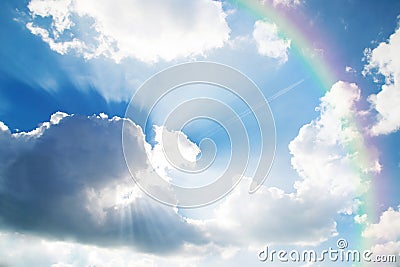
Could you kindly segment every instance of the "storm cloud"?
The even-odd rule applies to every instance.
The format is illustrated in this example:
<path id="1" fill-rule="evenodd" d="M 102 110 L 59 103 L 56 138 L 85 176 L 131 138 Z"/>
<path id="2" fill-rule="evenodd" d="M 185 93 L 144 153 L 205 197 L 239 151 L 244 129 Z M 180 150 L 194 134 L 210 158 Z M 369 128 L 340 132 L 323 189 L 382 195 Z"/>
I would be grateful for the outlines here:
<path id="1" fill-rule="evenodd" d="M 5 126 L 1 128 L 0 137 L 1 142 L 0 157 L 0 224 L 3 229 L 35 233 L 52 238 L 74 240 L 83 243 L 90 243 L 103 246 L 131 246 L 143 251 L 155 251 L 167 253 L 177 249 L 186 243 L 201 244 L 207 241 L 201 231 L 177 213 L 175 209 L 162 205 L 146 196 L 136 187 L 125 164 L 121 142 L 121 129 L 124 119 L 115 117 L 111 119 L 104 115 L 91 117 L 71 115 L 58 112 L 52 115 L 50 121 L 42 124 L 36 129 L 27 133 L 13 133 Z M 138 170 L 138 175 L 146 175 L 146 171 L 149 167 L 146 155 L 144 136 L 140 127 L 130 121 L 126 121 L 131 130 L 135 154 L 134 172 Z"/>

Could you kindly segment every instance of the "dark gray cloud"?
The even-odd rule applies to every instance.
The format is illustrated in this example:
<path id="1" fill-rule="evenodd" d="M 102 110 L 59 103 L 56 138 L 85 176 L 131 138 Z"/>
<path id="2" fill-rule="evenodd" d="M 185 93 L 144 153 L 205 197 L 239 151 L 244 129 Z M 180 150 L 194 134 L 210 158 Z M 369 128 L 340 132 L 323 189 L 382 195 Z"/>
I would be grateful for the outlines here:
<path id="1" fill-rule="evenodd" d="M 173 209 L 162 205 L 143 195 L 139 195 L 128 203 L 119 206 L 115 203 L 117 188 L 136 188 L 125 165 L 121 143 L 121 128 L 124 120 L 118 118 L 110 119 L 103 117 L 65 116 L 59 114 L 52 116 L 51 120 L 29 134 L 12 134 L 8 131 L 0 131 L 1 146 L 0 151 L 0 224 L 3 229 L 10 229 L 25 232 L 32 232 L 59 239 L 73 239 L 79 242 L 107 246 L 133 246 L 142 251 L 154 251 L 167 253 L 176 250 L 185 243 L 201 244 L 206 242 L 203 233 L 195 226 L 190 224 Z M 133 150 L 137 152 L 134 160 L 138 171 L 145 175 L 144 171 L 148 168 L 143 135 L 140 128 L 129 121 L 132 130 Z"/>

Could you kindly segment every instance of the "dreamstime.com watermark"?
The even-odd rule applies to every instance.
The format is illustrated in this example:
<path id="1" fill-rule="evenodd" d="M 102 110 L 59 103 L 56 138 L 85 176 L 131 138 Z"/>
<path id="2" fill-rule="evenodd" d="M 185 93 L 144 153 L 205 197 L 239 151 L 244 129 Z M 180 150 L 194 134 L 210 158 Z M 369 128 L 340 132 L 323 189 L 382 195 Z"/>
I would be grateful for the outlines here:
<path id="1" fill-rule="evenodd" d="M 397 255 L 376 255 L 370 250 L 362 250 L 364 251 L 347 249 L 348 243 L 346 239 L 339 239 L 337 242 L 337 248 L 330 247 L 319 252 L 313 249 L 303 250 L 302 251 L 295 249 L 289 251 L 285 250 L 272 250 L 267 246 L 258 252 L 258 259 L 263 262 L 280 262 L 284 263 L 289 262 L 299 262 L 303 263 L 312 262 L 324 262 L 328 261 L 335 262 L 354 262 L 377 263 L 394 263 L 400 261 L 399 256 Z"/>

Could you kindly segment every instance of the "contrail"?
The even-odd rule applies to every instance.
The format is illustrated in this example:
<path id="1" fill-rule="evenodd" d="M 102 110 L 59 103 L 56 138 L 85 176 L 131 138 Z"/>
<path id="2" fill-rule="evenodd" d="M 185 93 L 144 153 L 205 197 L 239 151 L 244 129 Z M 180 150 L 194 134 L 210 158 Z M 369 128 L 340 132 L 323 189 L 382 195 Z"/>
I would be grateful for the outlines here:
<path id="1" fill-rule="evenodd" d="M 306 77 L 291 85 L 283 89 L 282 89 L 273 95 L 271 97 L 267 98 L 267 102 L 269 103 L 276 99 L 277 98 L 287 93 L 296 87 L 304 82 L 307 78 L 308 77 Z"/>
<path id="2" fill-rule="evenodd" d="M 283 95 L 287 93 L 301 84 L 306 80 L 309 78 L 307 77 L 306 77 L 283 89 L 282 89 L 267 99 L 268 104 L 269 103 L 273 101 Z M 229 125 L 235 121 L 244 117 L 252 113 L 253 113 L 253 111 L 263 107 L 266 103 L 264 101 L 260 101 L 256 106 L 252 107 L 244 112 L 240 113 L 238 117 L 233 117 L 227 120 L 224 124 L 225 125 Z M 215 127 L 217 128 L 212 129 L 205 134 L 204 136 L 211 136 L 220 131 L 222 129 Z"/>

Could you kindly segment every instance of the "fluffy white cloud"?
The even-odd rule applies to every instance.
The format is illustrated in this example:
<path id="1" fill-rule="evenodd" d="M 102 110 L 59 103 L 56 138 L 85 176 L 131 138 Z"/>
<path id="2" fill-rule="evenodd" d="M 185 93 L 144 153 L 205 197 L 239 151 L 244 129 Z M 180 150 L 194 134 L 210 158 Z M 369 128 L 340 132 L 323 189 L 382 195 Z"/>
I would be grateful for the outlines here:
<path id="1" fill-rule="evenodd" d="M 304 180 L 294 183 L 300 197 L 315 199 L 322 195 L 335 201 L 351 213 L 353 198 L 367 191 L 369 181 L 365 173 L 381 171 L 377 155 L 373 154 L 365 144 L 362 133 L 355 122 L 358 116 L 355 104 L 360 99 L 360 90 L 356 85 L 338 81 L 325 96 L 321 98 L 321 104 L 319 108 L 321 114 L 319 118 L 301 128 L 298 136 L 290 143 L 289 148 L 292 155 L 292 165 Z"/>
<path id="2" fill-rule="evenodd" d="M 49 44 L 50 48 L 59 53 L 64 54 L 72 51 L 88 59 L 100 56 L 110 57 L 117 62 L 127 57 L 133 57 L 143 62 L 150 63 L 165 60 L 169 61 L 181 57 L 187 57 L 200 55 L 211 49 L 222 47 L 229 38 L 230 29 L 225 19 L 226 15 L 220 2 L 208 0 L 192 1 L 173 0 L 163 1 L 136 1 L 122 0 L 117 3 L 109 0 L 86 0 L 82 1 L 68 0 L 61 1 L 45 0 L 32 0 L 28 5 L 33 21 L 28 23 L 27 27 L 32 33 L 41 37 L 43 41 Z M 37 17 L 51 17 L 51 24 L 46 26 L 40 25 Z"/>
<path id="3" fill-rule="evenodd" d="M 278 33 L 278 28 L 276 24 L 259 20 L 255 22 L 253 32 L 253 37 L 256 43 L 259 54 L 276 59 L 281 63 L 287 62 L 288 58 L 288 50 L 290 46 L 291 41 L 286 39 L 281 38 Z"/>
<path id="4" fill-rule="evenodd" d="M 365 53 L 368 63 L 365 67 L 363 73 L 365 75 L 375 72 L 378 74 L 383 75 L 385 79 L 385 83 L 382 87 L 382 90 L 377 94 L 370 95 L 368 99 L 377 112 L 378 112 L 376 124 L 372 126 L 371 131 L 372 135 L 388 134 L 392 132 L 397 131 L 400 127 L 400 106 L 397 104 L 400 103 L 400 27 L 390 37 L 388 41 L 380 43 L 374 50 L 367 49 Z"/>
<path id="5" fill-rule="evenodd" d="M 232 244 L 239 247 L 256 246 L 261 247 L 266 243 L 273 244 L 316 245 L 332 236 L 336 235 L 336 224 L 333 218 L 337 212 L 332 205 L 327 202 L 312 201 L 298 197 L 297 193 L 287 193 L 277 188 L 269 188 L 261 187 L 256 194 L 247 194 L 251 179 L 244 179 L 215 211 L 215 218 L 204 223 L 203 226 L 213 237 L 215 243 L 222 245 Z"/>
<path id="6" fill-rule="evenodd" d="M 400 241 L 395 242 L 391 241 L 383 244 L 377 244 L 372 247 L 371 250 L 374 254 L 373 253 L 374 257 L 379 255 L 380 257 L 384 256 L 386 259 L 386 261 L 388 261 L 388 256 L 396 256 L 395 261 L 391 260 L 392 262 L 382 262 L 381 263 L 375 262 L 371 264 L 371 266 L 388 267 L 397 267 L 399 266 L 398 262 L 400 258 Z"/>
<path id="7" fill-rule="evenodd" d="M 239 246 L 268 243 L 310 245 L 315 245 L 337 234 L 335 216 L 339 213 L 352 214 L 359 204 L 358 197 L 365 193 L 369 185 L 368 173 L 380 171 L 380 167 L 377 156 L 373 154 L 366 158 L 362 158 L 367 148 L 361 131 L 355 123 L 355 119 L 357 115 L 356 103 L 360 98 L 360 90 L 356 85 L 338 81 L 322 99 L 319 107 L 320 115 L 310 123 L 305 125 L 301 128 L 297 137 L 290 143 L 289 148 L 292 155 L 292 165 L 301 178 L 294 185 L 295 189 L 294 193 L 288 193 L 276 188 L 262 188 L 255 194 L 251 195 L 247 194 L 246 179 L 238 186 L 215 211 L 215 218 L 201 224 L 207 232 L 211 233 L 217 244 L 235 244 Z"/>
<path id="8" fill-rule="evenodd" d="M 156 143 L 153 148 L 147 150 L 149 158 L 156 170 L 160 170 L 160 174 L 165 177 L 167 172 L 177 167 L 184 167 L 185 164 L 195 164 L 197 155 L 200 153 L 200 149 L 195 143 L 191 142 L 188 138 L 183 132 L 177 131 L 171 131 L 162 126 L 154 126 L 155 134 L 155 141 Z M 178 151 L 176 151 L 178 155 L 173 155 L 169 154 L 167 160 L 167 156 L 164 151 L 175 151 L 173 148 L 175 143 L 177 145 Z M 171 165 L 172 162 L 174 166 Z"/>
<path id="9" fill-rule="evenodd" d="M 363 233 L 364 237 L 372 238 L 385 241 L 393 241 L 400 240 L 400 227 L 398 227 L 400 224 L 400 206 L 397 211 L 392 208 L 387 209 L 389 210 L 383 212 L 378 223 L 376 224 L 369 224 Z"/>
<path id="10" fill-rule="evenodd" d="M 400 227 L 399 229 L 400 221 L 400 206 L 397 210 L 390 208 L 383 212 L 378 223 L 372 224 L 367 223 L 366 227 L 362 234 L 363 237 L 372 239 L 374 244 L 371 249 L 375 255 L 379 255 L 384 256 L 395 255 L 397 258 L 397 262 L 400 257 Z M 385 266 L 394 267 L 398 266 L 398 262 L 393 263 L 374 263 L 374 266 Z"/>

